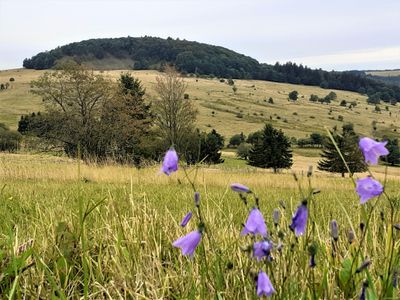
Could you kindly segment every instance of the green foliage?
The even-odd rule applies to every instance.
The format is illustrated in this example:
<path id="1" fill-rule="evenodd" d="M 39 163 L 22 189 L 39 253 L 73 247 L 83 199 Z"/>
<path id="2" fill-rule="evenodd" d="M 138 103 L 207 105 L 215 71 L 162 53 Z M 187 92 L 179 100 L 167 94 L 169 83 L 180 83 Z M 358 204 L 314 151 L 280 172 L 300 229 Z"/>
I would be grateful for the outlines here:
<path id="1" fill-rule="evenodd" d="M 330 92 L 324 99 L 326 103 L 331 103 L 329 102 L 333 101 L 337 99 L 337 94 L 334 92 Z"/>
<path id="2" fill-rule="evenodd" d="M 292 152 L 290 148 L 290 143 L 288 138 L 284 134 L 281 130 L 274 129 L 271 124 L 266 124 L 263 131 L 261 139 L 259 139 L 254 143 L 252 148 L 249 154 L 249 163 L 250 165 L 262 168 L 272 168 L 275 173 L 280 169 L 284 168 L 286 169 L 291 167 L 293 163 L 292 158 Z"/>
<path id="3" fill-rule="evenodd" d="M 143 158 L 147 158 L 146 146 L 143 142 L 143 138 L 149 134 L 153 119 L 150 112 L 150 107 L 144 100 L 145 90 L 140 81 L 129 73 L 121 74 L 116 92 L 114 97 L 104 104 L 103 110 L 101 116 L 101 121 L 100 125 L 102 134 L 100 136 L 105 148 L 105 155 L 112 158 L 118 162 L 124 162 L 140 164 Z"/>
<path id="4" fill-rule="evenodd" d="M 0 124 L 0 151 L 14 152 L 18 150 L 22 139 L 22 135 L 18 132 L 10 130 L 9 129 L 5 124 L 1 123 Z"/>
<path id="5" fill-rule="evenodd" d="M 297 91 L 294 91 L 290 92 L 288 96 L 290 100 L 295 101 L 298 99 L 298 93 Z"/>
<path id="6" fill-rule="evenodd" d="M 228 85 L 233 86 L 234 86 L 235 83 L 233 79 L 231 78 L 229 78 L 227 82 Z"/>
<path id="7" fill-rule="evenodd" d="M 73 63 L 61 66 L 58 70 L 51 73 L 46 73 L 36 81 L 32 82 L 33 93 L 40 95 L 45 103 L 47 112 L 22 116 L 19 122 L 18 131 L 24 134 L 30 134 L 51 142 L 55 146 L 61 146 L 67 154 L 76 157 L 80 148 L 80 154 L 84 160 L 98 160 L 111 159 L 118 162 L 122 162 L 138 164 L 149 155 L 142 142 L 143 137 L 148 134 L 152 123 L 152 117 L 150 113 L 150 108 L 144 101 L 145 90 L 138 79 L 133 78 L 129 73 L 122 74 L 116 86 L 100 75 L 96 75 Z"/>
<path id="8" fill-rule="evenodd" d="M 217 164 L 225 162 L 221 158 L 221 154 L 220 150 L 224 147 L 224 139 L 214 128 L 210 133 L 206 134 L 202 133 L 201 139 L 200 158 L 206 163 L 213 164 Z"/>
<path id="9" fill-rule="evenodd" d="M 246 141 L 246 143 L 252 144 L 256 144 L 258 141 L 263 139 L 263 132 L 264 131 L 260 130 L 253 133 L 250 133 Z"/>
<path id="10" fill-rule="evenodd" d="M 245 142 L 246 138 L 242 131 L 240 134 L 236 134 L 234 135 L 230 138 L 228 146 L 238 147 L 241 143 Z"/>
<path id="11" fill-rule="evenodd" d="M 214 128 L 210 133 L 203 132 L 199 132 L 199 130 L 195 130 L 186 135 L 182 145 L 184 145 L 180 153 L 182 154 L 185 161 L 189 164 L 194 164 L 199 162 L 203 162 L 207 164 L 217 164 L 225 162 L 221 157 L 221 151 L 224 146 L 224 139 Z"/>
<path id="12" fill-rule="evenodd" d="M 80 62 L 96 59 L 100 60 L 107 57 L 112 57 L 118 59 L 131 59 L 134 63 L 134 69 L 162 69 L 163 64 L 173 64 L 181 73 L 204 75 L 211 75 L 228 78 L 251 79 L 265 80 L 317 86 L 324 88 L 347 90 L 372 95 L 376 93 L 387 93 L 382 97 L 389 98 L 396 102 L 400 100 L 400 87 L 365 76 L 364 72 L 329 72 L 319 69 L 313 70 L 307 67 L 289 62 L 285 64 L 276 63 L 275 65 L 261 64 L 256 60 L 225 48 L 189 41 L 169 38 L 165 39 L 145 36 L 140 38 L 131 37 L 110 39 L 93 39 L 67 45 L 45 52 L 41 52 L 29 59 L 24 59 L 23 66 L 30 69 L 48 69 L 54 67 L 59 60 L 71 57 Z"/>
<path id="13" fill-rule="evenodd" d="M 358 137 L 354 131 L 352 125 L 348 125 L 342 127 L 342 134 L 340 134 L 335 131 L 331 133 L 335 141 L 336 146 L 329 137 L 326 137 L 323 146 L 323 151 L 321 154 L 321 159 L 318 163 L 318 169 L 321 170 L 336 173 L 340 173 L 344 177 L 345 173 L 348 173 L 347 168 L 336 148 L 337 146 L 345 161 L 346 161 L 351 173 L 359 172 L 363 172 L 367 170 L 367 167 L 364 161 L 364 158 L 358 146 Z"/>
<path id="14" fill-rule="evenodd" d="M 389 152 L 390 153 L 386 156 L 385 161 L 392 166 L 399 165 L 400 163 L 400 150 L 398 140 L 399 139 L 395 138 L 393 139 L 387 139 L 386 149 L 387 148 Z"/>
<path id="15" fill-rule="evenodd" d="M 311 147 L 322 147 L 323 142 L 324 138 L 321 134 L 317 133 L 312 133 L 310 136 L 310 138 L 302 138 L 297 140 L 297 144 L 300 148 Z"/>
<path id="16" fill-rule="evenodd" d="M 319 101 L 319 97 L 317 95 L 311 94 L 309 100 L 309 101 L 314 102 L 318 102 Z"/>
<path id="17" fill-rule="evenodd" d="M 33 93 L 42 97 L 44 103 L 46 108 L 46 114 L 43 115 L 44 128 L 41 128 L 42 137 L 63 144 L 65 150 L 69 155 L 76 156 L 77 154 L 78 144 L 81 148 L 82 157 L 86 160 L 97 157 L 101 157 L 105 156 L 105 150 L 100 137 L 102 133 L 100 120 L 104 104 L 109 102 L 112 98 L 114 89 L 109 81 L 100 75 L 96 75 L 73 62 L 69 62 L 58 66 L 58 70 L 44 73 L 39 79 L 31 83 Z"/>
<path id="18" fill-rule="evenodd" d="M 369 95 L 368 100 L 367 98 L 367 103 L 370 104 L 380 104 L 381 98 L 380 99 L 380 94 L 378 93 L 374 93 L 376 94 Z"/>
<path id="19" fill-rule="evenodd" d="M 345 100 L 341 100 L 340 105 L 341 106 L 346 107 L 347 105 L 347 101 Z"/>
<path id="20" fill-rule="evenodd" d="M 237 157 L 238 157 L 242 159 L 247 160 L 251 149 L 252 147 L 252 145 L 248 143 L 244 142 L 242 142 L 237 148 L 236 153 Z"/>

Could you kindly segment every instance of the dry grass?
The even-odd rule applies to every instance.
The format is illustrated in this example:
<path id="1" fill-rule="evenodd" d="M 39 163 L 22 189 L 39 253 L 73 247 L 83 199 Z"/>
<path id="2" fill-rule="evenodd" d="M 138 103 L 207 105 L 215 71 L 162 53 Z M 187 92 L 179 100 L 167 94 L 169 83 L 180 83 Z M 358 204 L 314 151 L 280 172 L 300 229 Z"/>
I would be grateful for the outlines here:
<path id="1" fill-rule="evenodd" d="M 400 76 L 400 70 L 389 70 L 387 71 L 374 71 L 366 72 L 367 74 L 375 76 Z"/>
<path id="2" fill-rule="evenodd" d="M 102 166 L 81 164 L 69 159 L 49 156 L 0 154 L 0 243 L 1 257 L 22 260 L 21 256 L 12 253 L 24 243 L 33 238 L 33 248 L 26 253 L 26 264 L 34 262 L 24 271 L 17 271 L 18 277 L 4 277 L 0 288 L 7 297 L 79 299 L 85 296 L 89 299 L 212 299 L 220 297 L 227 299 L 255 299 L 254 284 L 249 271 L 267 268 L 281 299 L 311 298 L 311 279 L 308 269 L 308 253 L 304 238 L 296 240 L 287 228 L 292 214 L 302 197 L 297 185 L 302 185 L 303 193 L 308 189 L 308 179 L 299 172 L 302 166 L 308 167 L 310 157 L 296 155 L 298 183 L 289 172 L 277 174 L 251 168 L 233 169 L 200 167 L 197 171 L 192 168 L 187 170 L 201 196 L 201 204 L 204 220 L 212 235 L 212 240 L 204 237 L 192 261 L 182 256 L 179 250 L 171 246 L 172 241 L 196 228 L 196 218 L 185 228 L 179 228 L 180 217 L 193 208 L 193 191 L 181 168 L 170 177 L 159 173 L 159 165 L 138 170 L 126 166 L 106 165 Z M 312 179 L 312 187 L 321 191 L 316 197 L 312 212 L 317 232 L 311 236 L 318 245 L 317 264 L 314 275 L 323 292 L 321 299 L 346 299 L 336 283 L 342 260 L 352 256 L 358 243 L 349 248 L 346 239 L 346 230 L 359 224 L 359 201 L 350 180 L 317 172 Z M 277 237 L 278 229 L 285 232 L 283 253 L 275 255 L 274 263 L 263 266 L 239 249 L 253 241 L 238 235 L 248 212 L 237 196 L 228 187 L 234 181 L 250 186 L 260 199 L 260 207 L 273 238 Z M 371 235 L 365 250 L 374 262 L 370 269 L 374 284 L 379 287 L 379 276 L 385 257 L 382 251 L 382 225 L 378 214 L 374 214 Z M 333 217 L 340 223 L 340 237 L 337 250 L 337 260 L 330 259 L 331 247 L 328 224 Z M 287 209 L 280 208 L 282 216 L 279 229 L 273 226 L 271 215 L 282 199 Z M 398 194 L 398 180 L 389 180 L 386 192 Z M 358 294 L 364 277 L 362 274 L 355 276 L 355 294 Z M 329 280 L 322 289 L 324 269 Z M 92 208 L 91 213 L 84 219 L 85 209 Z M 398 173 L 397 169 L 389 169 L 390 174 Z M 290 276 L 290 282 L 285 280 L 284 276 Z M 379 209 L 386 209 L 382 202 Z"/>
<path id="3" fill-rule="evenodd" d="M 197 123 L 202 130 L 216 129 L 226 137 L 242 132 L 246 134 L 261 129 L 265 122 L 270 122 L 275 126 L 284 130 L 289 136 L 304 137 L 313 132 L 324 132 L 324 126 L 331 128 L 336 125 L 340 128 L 344 123 L 349 122 L 353 123 L 357 132 L 367 136 L 388 134 L 397 135 L 393 130 L 400 126 L 399 110 L 398 106 L 390 106 L 387 112 L 383 106 L 381 113 L 374 113 L 374 107 L 366 105 L 366 97 L 356 93 L 341 91 L 336 91 L 338 99 L 329 105 L 311 103 L 307 100 L 312 93 L 322 97 L 326 95 L 331 91 L 315 87 L 261 81 L 235 80 L 235 84 L 238 89 L 236 95 L 230 86 L 215 79 L 187 78 L 188 88 L 187 92 L 195 104 L 199 112 Z M 19 69 L 20 70 L 0 71 L 0 82 L 7 82 L 11 76 L 16 79 L 9 90 L 0 92 L 0 122 L 4 122 L 14 129 L 21 114 L 30 113 L 43 109 L 39 98 L 29 93 L 29 82 L 39 77 L 44 71 L 39 71 Z M 141 80 L 147 91 L 147 98 L 150 102 L 156 95 L 154 91 L 155 79 L 160 73 L 154 71 L 133 71 L 133 75 Z M 298 90 L 300 99 L 295 103 L 287 101 L 288 93 L 293 90 Z M 341 100 L 354 101 L 358 103 L 356 107 L 350 110 L 339 105 Z M 116 70 L 100 72 L 116 80 L 122 71 Z M 377 132 L 372 132 L 372 121 L 377 121 Z M 265 101 L 271 96 L 274 100 L 274 104 L 269 104 Z M 344 122 L 337 121 L 339 115 L 343 116 Z M 237 118 L 238 114 L 242 114 L 243 118 Z"/>

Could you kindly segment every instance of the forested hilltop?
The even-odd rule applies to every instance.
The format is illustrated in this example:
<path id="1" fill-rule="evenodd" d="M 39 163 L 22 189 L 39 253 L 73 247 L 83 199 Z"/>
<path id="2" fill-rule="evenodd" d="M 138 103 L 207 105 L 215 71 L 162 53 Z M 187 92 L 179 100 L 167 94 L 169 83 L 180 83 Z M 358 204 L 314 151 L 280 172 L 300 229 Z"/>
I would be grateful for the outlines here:
<path id="1" fill-rule="evenodd" d="M 318 69 L 311 69 L 305 66 L 292 63 L 270 65 L 260 63 L 254 59 L 225 48 L 191 41 L 169 38 L 165 39 L 147 36 L 138 38 L 131 37 L 102 39 L 93 39 L 69 44 L 46 52 L 42 52 L 23 62 L 24 68 L 41 70 L 54 67 L 58 61 L 68 58 L 72 58 L 79 63 L 88 64 L 98 69 L 117 69 L 127 67 L 135 70 L 152 69 L 160 69 L 166 64 L 173 64 L 180 71 L 184 73 L 208 76 L 243 79 L 254 79 L 288 83 L 318 86 L 325 88 L 353 91 L 368 95 L 377 101 L 381 100 L 386 102 L 395 103 L 400 101 L 400 87 L 370 78 L 363 72 L 349 71 L 345 72 L 325 71 Z"/>

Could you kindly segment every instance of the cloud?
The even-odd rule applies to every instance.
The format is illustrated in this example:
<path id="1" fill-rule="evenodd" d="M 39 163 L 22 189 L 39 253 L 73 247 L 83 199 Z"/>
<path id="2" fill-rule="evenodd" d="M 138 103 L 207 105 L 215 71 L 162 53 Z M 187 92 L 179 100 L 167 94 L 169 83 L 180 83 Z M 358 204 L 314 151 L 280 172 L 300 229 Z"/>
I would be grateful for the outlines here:
<path id="1" fill-rule="evenodd" d="M 395 47 L 390 47 L 371 49 L 365 49 L 354 51 L 344 52 L 332 54 L 321 55 L 300 57 L 291 59 L 292 61 L 313 67 L 336 66 L 348 66 L 347 68 L 352 66 L 365 65 L 365 66 L 372 65 L 386 65 L 386 63 L 391 63 L 393 68 L 400 66 L 400 45 Z"/>

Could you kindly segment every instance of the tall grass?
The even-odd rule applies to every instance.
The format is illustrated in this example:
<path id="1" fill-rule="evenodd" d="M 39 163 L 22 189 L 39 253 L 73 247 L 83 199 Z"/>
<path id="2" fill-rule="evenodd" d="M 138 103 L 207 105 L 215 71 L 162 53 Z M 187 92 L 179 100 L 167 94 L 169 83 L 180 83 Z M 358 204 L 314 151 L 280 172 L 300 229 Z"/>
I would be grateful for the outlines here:
<path id="1" fill-rule="evenodd" d="M 389 227 L 388 205 L 383 205 L 372 212 L 366 246 L 362 250 L 363 256 L 374 257 L 370 267 L 353 278 L 351 290 L 347 295 L 342 282 L 361 237 L 359 200 L 351 183 L 345 179 L 321 176 L 312 179 L 312 187 L 321 191 L 314 196 L 312 212 L 314 222 L 313 237 L 318 247 L 316 258 L 317 268 L 308 268 L 309 255 L 304 238 L 297 239 L 287 230 L 292 215 L 302 197 L 292 174 L 272 174 L 264 172 L 200 168 L 195 184 L 201 195 L 201 204 L 204 221 L 214 240 L 203 239 L 192 260 L 171 245 L 177 238 L 197 228 L 195 222 L 190 222 L 185 229 L 178 226 L 184 214 L 193 207 L 193 190 L 182 171 L 169 177 L 158 175 L 158 167 L 138 170 L 125 167 L 81 165 L 79 177 L 76 163 L 59 161 L 45 158 L 34 163 L 31 157 L 26 157 L 27 163 L 6 157 L 1 161 L 0 182 L 0 284 L 1 298 L 68 299 L 256 299 L 253 273 L 259 272 L 259 266 L 248 252 L 241 250 L 252 243 L 252 238 L 239 236 L 248 213 L 239 199 L 229 188 L 229 183 L 238 182 L 251 186 L 260 199 L 260 207 L 272 237 L 285 233 L 283 250 L 279 255 L 274 255 L 274 262 L 268 266 L 278 299 L 306 299 L 314 297 L 329 299 L 357 298 L 364 280 L 370 280 L 378 298 L 383 282 L 379 276 L 384 276 L 385 250 Z M 335 218 L 339 225 L 339 240 L 333 243 L 329 231 L 329 222 Z M 386 191 L 398 196 L 399 182 L 389 180 Z M 278 207 L 282 216 L 278 227 L 273 226 L 272 211 Z M 349 228 L 353 230 L 356 237 L 351 245 L 347 237 Z M 299 175 L 299 183 L 307 189 L 307 177 Z M 394 247 L 398 248 L 398 231 L 391 231 L 395 242 Z M 395 289 L 393 299 L 400 297 Z M 355 263 L 357 267 L 362 263 L 358 258 Z M 396 210 L 394 219 L 400 219 Z M 398 256 L 393 259 L 398 264 Z"/>

